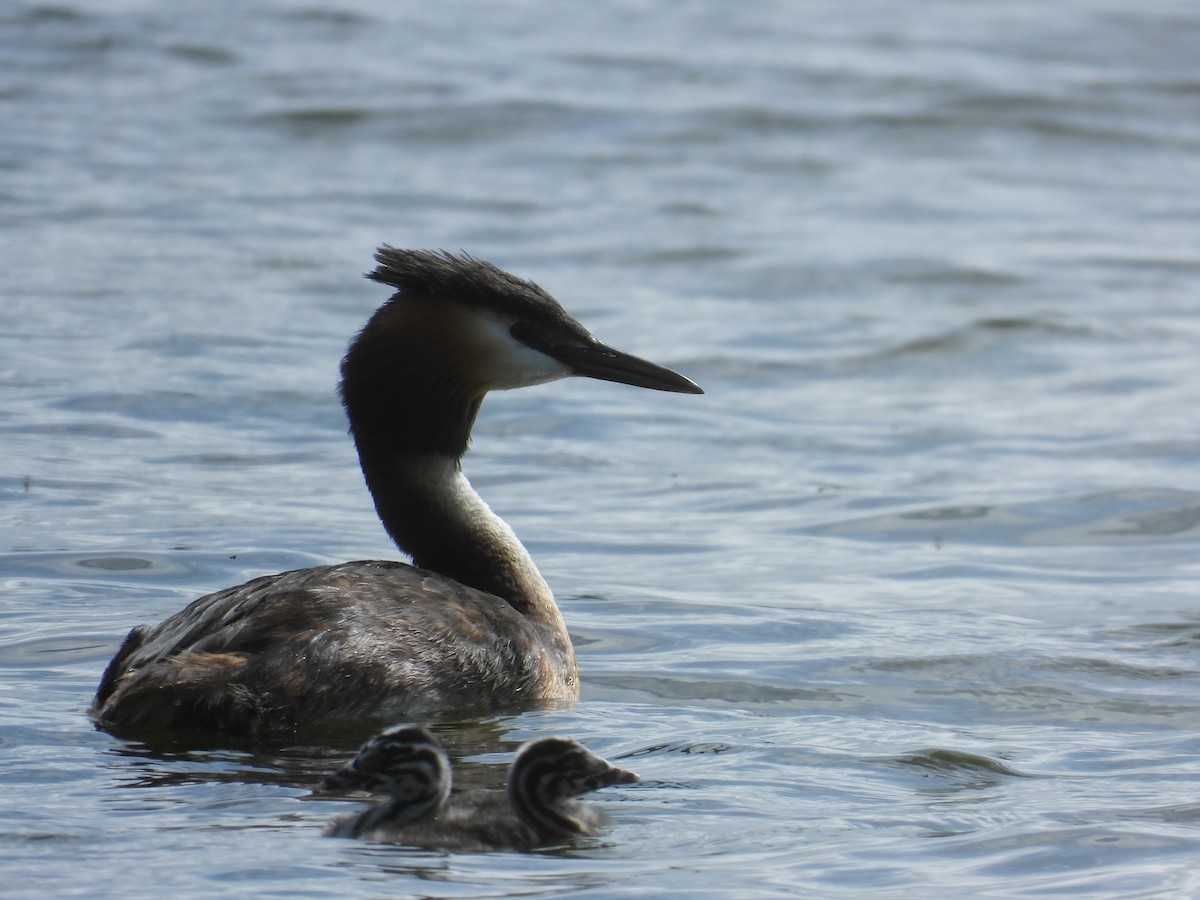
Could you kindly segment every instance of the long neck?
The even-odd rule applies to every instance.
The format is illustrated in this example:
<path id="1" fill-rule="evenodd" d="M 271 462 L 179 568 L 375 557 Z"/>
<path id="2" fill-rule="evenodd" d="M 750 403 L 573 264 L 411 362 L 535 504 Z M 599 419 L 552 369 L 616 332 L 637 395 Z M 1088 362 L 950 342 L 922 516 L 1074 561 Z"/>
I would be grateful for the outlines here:
<path id="1" fill-rule="evenodd" d="M 392 302 L 381 308 L 352 343 L 342 365 L 341 391 L 365 478 L 383 525 L 395 542 L 419 566 L 499 596 L 532 617 L 551 620 L 551 626 L 565 634 L 552 594 L 514 533 L 471 488 L 459 466 L 485 392 L 435 318 L 415 328 L 414 319 L 430 314 L 428 304 Z"/>
<path id="2" fill-rule="evenodd" d="M 559 617 L 551 592 L 531 558 L 510 527 L 488 507 L 460 471 L 457 460 L 434 454 L 417 455 L 400 452 L 383 453 L 379 459 L 374 453 L 361 452 L 364 472 L 382 522 L 397 545 L 411 555 L 416 565 L 501 597 L 525 614 Z"/>

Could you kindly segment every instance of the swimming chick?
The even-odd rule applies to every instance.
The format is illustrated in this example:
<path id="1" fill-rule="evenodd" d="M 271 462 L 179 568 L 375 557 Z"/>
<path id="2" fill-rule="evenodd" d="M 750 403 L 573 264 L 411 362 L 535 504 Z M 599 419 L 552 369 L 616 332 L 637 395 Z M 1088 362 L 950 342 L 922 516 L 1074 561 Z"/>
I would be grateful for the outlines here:
<path id="1" fill-rule="evenodd" d="M 437 710 L 481 710 L 579 697 L 576 655 L 552 593 L 520 541 L 469 485 L 460 466 L 479 407 L 488 390 L 529 386 L 575 375 L 677 393 L 703 393 L 693 382 L 673 371 L 602 345 L 540 287 L 470 256 L 383 247 L 376 253 L 377 268 L 366 277 L 396 289 L 353 340 L 342 363 L 340 391 L 366 482 L 387 533 L 414 562 L 362 561 L 303 569 L 260 578 L 201 598 L 154 627 L 134 627 L 106 669 L 91 709 L 96 726 L 105 730 L 202 728 L 237 732 L 364 718 L 409 718 Z"/>
<path id="2" fill-rule="evenodd" d="M 397 725 L 368 740 L 348 764 L 322 781 L 319 791 L 354 789 L 387 795 L 390 799 L 361 813 L 339 818 L 326 830 L 333 836 L 358 837 L 379 827 L 400 828 L 431 815 L 443 805 L 450 794 L 452 779 L 450 762 L 442 745 L 426 728 L 415 725 Z"/>
<path id="3" fill-rule="evenodd" d="M 562 738 L 543 738 L 522 745 L 511 765 L 506 792 L 474 791 L 450 795 L 450 766 L 440 743 L 424 728 L 403 725 L 392 728 L 366 743 L 352 762 L 322 783 L 321 790 L 356 788 L 388 794 L 389 799 L 365 811 L 336 819 L 326 830 L 328 835 L 404 844 L 423 848 L 474 852 L 504 849 L 531 849 L 594 833 L 607 820 L 601 811 L 574 800 L 578 796 L 610 785 L 636 783 L 639 776 L 609 764 L 576 742 Z"/>

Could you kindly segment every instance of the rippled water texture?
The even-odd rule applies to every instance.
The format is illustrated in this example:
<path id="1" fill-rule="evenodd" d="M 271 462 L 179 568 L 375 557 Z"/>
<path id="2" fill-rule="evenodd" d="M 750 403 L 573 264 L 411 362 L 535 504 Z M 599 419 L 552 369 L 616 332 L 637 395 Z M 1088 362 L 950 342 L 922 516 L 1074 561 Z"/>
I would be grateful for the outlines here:
<path id="1" fill-rule="evenodd" d="M 1200 565 L 1200 233 L 1200 13 L 1193 2 L 617 3 L 93 3 L 11 1 L 0 14 L 0 705 L 0 868 L 6 896 L 421 895 L 853 896 L 1188 895 L 1200 892 Z M 395 555 L 373 515 L 333 391 L 343 346 L 385 293 L 359 277 L 380 242 L 468 251 L 540 282 L 607 342 L 683 371 L 708 389 L 705 397 L 664 396 L 596 382 L 559 383 L 489 398 L 466 467 L 474 483 L 525 540 L 560 598 L 581 655 L 585 697 L 576 707 L 439 724 L 464 783 L 497 784 L 517 742 L 552 732 L 572 735 L 645 779 L 596 796 L 614 820 L 604 837 L 532 854 L 446 855 L 321 838 L 323 823 L 354 806 L 309 790 L 367 735 L 360 729 L 259 741 L 134 742 L 94 732 L 84 712 L 104 664 L 131 625 L 158 620 L 202 593 L 292 566 Z"/>

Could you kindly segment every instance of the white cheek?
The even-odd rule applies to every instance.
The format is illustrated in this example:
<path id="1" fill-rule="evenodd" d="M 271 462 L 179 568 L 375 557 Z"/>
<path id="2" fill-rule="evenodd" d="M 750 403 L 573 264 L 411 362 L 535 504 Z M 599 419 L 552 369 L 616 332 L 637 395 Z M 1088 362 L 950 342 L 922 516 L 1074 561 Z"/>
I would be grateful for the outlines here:
<path id="1" fill-rule="evenodd" d="M 509 330 L 513 321 L 496 316 L 478 316 L 472 322 L 471 346 L 475 356 L 474 364 L 477 372 L 486 382 L 490 389 L 510 389 L 550 382 L 571 375 L 571 369 L 557 360 L 525 345 L 513 338 Z"/>

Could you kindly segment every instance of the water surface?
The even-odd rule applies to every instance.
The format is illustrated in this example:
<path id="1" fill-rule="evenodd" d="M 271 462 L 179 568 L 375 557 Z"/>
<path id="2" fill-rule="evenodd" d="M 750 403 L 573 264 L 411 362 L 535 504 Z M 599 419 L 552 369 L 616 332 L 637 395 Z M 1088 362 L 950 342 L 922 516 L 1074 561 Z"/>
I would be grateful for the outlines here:
<path id="1" fill-rule="evenodd" d="M 1200 616 L 1198 612 L 1200 276 L 1200 15 L 1188 2 L 683 4 L 460 4 L 431 8 L 385 3 L 16 3 L 0 14 L 0 265 L 0 579 L 6 600 L 0 613 L 0 867 L 8 896 L 618 895 L 1188 895 L 1200 889 Z M 602 838 L 531 854 L 451 855 L 322 839 L 322 824 L 351 806 L 310 792 L 365 733 L 151 744 L 95 733 L 84 712 L 105 663 L 131 625 L 159 620 L 198 595 L 268 572 L 347 559 L 394 556 L 364 490 L 333 388 L 345 343 L 385 294 L 359 277 L 380 242 L 468 251 L 540 282 L 605 341 L 683 371 L 707 389 L 683 398 L 581 380 L 492 396 L 484 407 L 467 473 L 523 538 L 558 594 L 580 654 L 585 696 L 575 707 L 441 723 L 464 781 L 494 785 L 519 741 L 561 732 L 641 773 L 645 782 L 599 795 L 614 824 Z"/>

